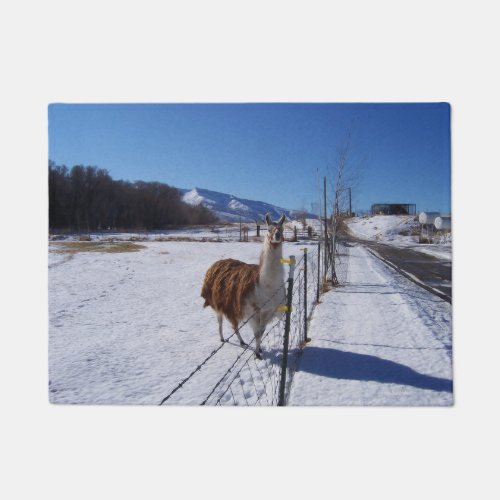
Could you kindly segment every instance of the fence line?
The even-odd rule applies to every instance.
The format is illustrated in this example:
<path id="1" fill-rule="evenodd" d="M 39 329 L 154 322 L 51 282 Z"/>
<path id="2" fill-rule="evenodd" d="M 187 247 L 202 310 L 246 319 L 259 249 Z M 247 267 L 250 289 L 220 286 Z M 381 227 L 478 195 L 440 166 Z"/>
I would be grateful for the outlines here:
<path id="1" fill-rule="evenodd" d="M 240 355 L 219 381 L 202 404 L 206 404 L 223 405 L 227 404 L 238 405 L 244 401 L 246 405 L 261 403 L 264 396 L 269 405 L 276 405 L 278 400 L 279 365 L 273 362 L 272 358 L 264 357 L 260 368 L 252 350 L 238 365 L 237 362 L 242 359 L 245 352 Z M 280 332 L 278 326 L 284 321 L 282 317 L 267 330 L 263 336 L 263 343 L 266 339 L 269 346 L 270 335 L 273 334 L 273 341 L 276 340 L 276 332 Z M 243 399 L 236 396 L 240 391 Z M 242 378 L 244 370 L 246 371 L 246 377 Z M 220 389 L 214 396 L 215 390 L 220 387 Z M 249 391 L 249 388 L 254 390 Z"/>
<path id="2" fill-rule="evenodd" d="M 204 365 L 221 350 L 236 333 L 237 332 L 233 332 L 225 341 L 208 356 L 184 379 L 160 402 L 160 406 L 164 403 L 178 390 L 191 378 L 195 375 L 196 372 L 200 371 L 203 366 Z M 258 309 L 238 327 L 240 329 L 248 323 L 261 309 Z M 282 284 L 273 294 L 264 305 L 270 302 L 284 287 Z M 248 349 L 249 345 L 245 347 Z"/>
<path id="3" fill-rule="evenodd" d="M 255 337 L 248 343 L 199 404 L 204 405 L 235 405 L 254 406 L 286 404 L 292 387 L 294 375 L 299 367 L 300 355 L 307 342 L 307 327 L 327 279 L 330 270 L 335 267 L 337 280 L 341 283 L 346 281 L 349 257 L 348 247 L 340 242 L 333 263 L 328 262 L 326 266 L 318 254 L 325 251 L 324 244 L 319 244 L 310 252 L 310 244 L 295 264 L 292 278 L 292 287 L 290 292 L 291 310 L 280 316 L 263 333 L 261 343 L 263 354 L 263 360 L 256 360 L 253 346 Z M 234 333 L 206 358 L 161 401 L 160 405 L 164 403 L 189 380 L 202 369 L 205 364 L 218 353 L 235 333 Z M 286 322 L 289 323 L 288 344 L 286 350 L 284 344 Z M 285 288 L 285 282 L 273 295 L 266 304 Z M 240 330 L 254 315 L 253 315 L 239 326 Z M 284 352 L 288 353 L 284 360 Z M 280 399 L 280 385 L 282 392 Z"/>

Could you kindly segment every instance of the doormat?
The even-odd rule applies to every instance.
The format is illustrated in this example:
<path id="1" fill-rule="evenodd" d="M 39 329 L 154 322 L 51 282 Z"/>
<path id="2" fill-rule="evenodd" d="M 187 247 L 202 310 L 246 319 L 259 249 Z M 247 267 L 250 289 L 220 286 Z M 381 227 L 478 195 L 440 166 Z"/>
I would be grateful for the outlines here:
<path id="1" fill-rule="evenodd" d="M 56 404 L 108 405 L 293 406 L 448 406 L 453 404 L 452 347 L 450 106 L 446 103 L 169 103 L 161 104 L 49 104 L 49 272 L 49 402 Z"/>

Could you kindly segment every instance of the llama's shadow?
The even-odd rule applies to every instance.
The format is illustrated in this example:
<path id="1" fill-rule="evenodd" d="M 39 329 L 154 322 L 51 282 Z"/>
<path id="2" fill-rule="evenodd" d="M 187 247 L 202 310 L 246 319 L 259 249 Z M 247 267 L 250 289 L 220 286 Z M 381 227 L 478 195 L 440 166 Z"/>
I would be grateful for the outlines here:
<path id="1" fill-rule="evenodd" d="M 329 348 L 310 346 L 306 348 L 307 356 L 300 356 L 302 351 L 296 347 L 289 350 L 288 367 L 296 366 L 299 372 L 305 372 L 325 377 L 343 380 L 374 381 L 380 383 L 406 385 L 412 387 L 440 392 L 453 392 L 453 381 L 448 379 L 422 374 L 405 365 L 371 355 L 361 354 Z M 282 360 L 282 350 L 277 348 L 263 350 L 263 360 L 277 366 L 281 366 Z M 298 362 L 298 366 L 294 364 Z"/>
<path id="2" fill-rule="evenodd" d="M 347 380 L 372 381 L 383 383 L 406 385 L 417 388 L 450 393 L 454 390 L 452 380 L 422 374 L 402 364 L 370 355 L 355 353 L 328 348 L 309 346 L 307 350 L 307 356 L 302 357 L 298 371 L 310 373 L 325 377 Z"/>

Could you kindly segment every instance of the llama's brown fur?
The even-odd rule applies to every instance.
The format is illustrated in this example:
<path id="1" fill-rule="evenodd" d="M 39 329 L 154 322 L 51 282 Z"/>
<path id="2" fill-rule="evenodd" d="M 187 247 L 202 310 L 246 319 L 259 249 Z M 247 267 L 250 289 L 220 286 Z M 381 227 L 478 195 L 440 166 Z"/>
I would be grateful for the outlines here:
<path id="1" fill-rule="evenodd" d="M 201 295 L 205 300 L 204 307 L 211 306 L 217 314 L 221 341 L 225 342 L 222 331 L 222 322 L 224 316 L 229 320 L 242 346 L 247 345 L 240 334 L 238 324 L 247 316 L 254 333 L 256 358 L 262 359 L 261 339 L 266 325 L 276 313 L 277 307 L 281 301 L 277 292 L 283 285 L 283 271 L 281 263 L 283 237 L 282 226 L 285 219 L 284 215 L 276 222 L 272 221 L 268 213 L 265 218 L 268 226 L 268 234 L 264 242 L 259 264 L 249 264 L 233 259 L 224 259 L 216 262 L 208 269 L 203 283 Z M 276 290 L 273 296 L 269 294 Z"/>
<path id="2" fill-rule="evenodd" d="M 224 314 L 230 322 L 235 330 L 243 316 L 245 299 L 259 281 L 260 265 L 252 264 L 248 264 L 238 260 L 232 259 L 225 259 L 216 262 L 209 268 L 206 274 L 203 285 L 201 295 L 205 300 L 204 307 L 211 306 L 217 313 Z"/>

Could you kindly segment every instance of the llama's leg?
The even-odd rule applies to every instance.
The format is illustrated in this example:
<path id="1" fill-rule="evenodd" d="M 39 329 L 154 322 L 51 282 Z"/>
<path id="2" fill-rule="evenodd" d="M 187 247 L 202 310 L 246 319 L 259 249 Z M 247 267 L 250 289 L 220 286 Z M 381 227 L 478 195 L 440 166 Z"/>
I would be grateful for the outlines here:
<path id="1" fill-rule="evenodd" d="M 263 334 L 265 330 L 265 326 L 261 326 L 258 331 L 255 335 L 256 341 L 256 356 L 258 359 L 262 359 L 262 354 L 263 352 L 261 346 L 261 342 Z"/>
<path id="2" fill-rule="evenodd" d="M 262 354 L 263 352 L 261 346 L 261 341 L 267 326 L 273 318 L 273 312 L 269 313 L 261 312 L 258 319 L 257 329 L 255 331 L 254 329 L 256 341 L 256 356 L 258 359 L 262 359 Z"/>
<path id="3" fill-rule="evenodd" d="M 262 333 L 261 330 L 260 330 L 255 333 L 256 344 L 255 349 L 255 354 L 256 358 L 261 359 L 262 359 L 262 350 L 260 346 L 261 342 Z"/>
<path id="4" fill-rule="evenodd" d="M 219 327 L 219 332 L 221 340 L 221 342 L 225 342 L 222 331 L 223 315 L 221 314 L 217 314 L 217 316 Z"/>
<path id="5" fill-rule="evenodd" d="M 251 325 L 253 330 L 256 343 L 255 348 L 255 354 L 258 359 L 262 359 L 262 350 L 260 346 L 261 344 L 262 335 L 265 329 L 261 325 L 261 319 L 257 316 L 251 319 Z"/>
<path id="6" fill-rule="evenodd" d="M 232 321 L 232 325 L 235 332 L 240 342 L 241 347 L 242 346 L 246 346 L 247 345 L 242 338 L 239 332 L 238 324 L 236 321 Z"/>

